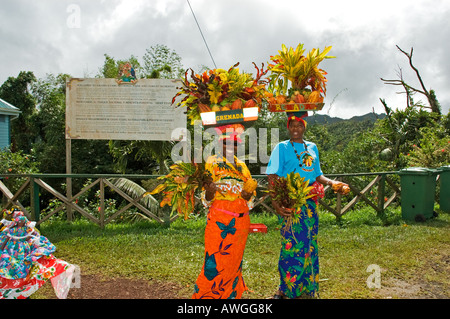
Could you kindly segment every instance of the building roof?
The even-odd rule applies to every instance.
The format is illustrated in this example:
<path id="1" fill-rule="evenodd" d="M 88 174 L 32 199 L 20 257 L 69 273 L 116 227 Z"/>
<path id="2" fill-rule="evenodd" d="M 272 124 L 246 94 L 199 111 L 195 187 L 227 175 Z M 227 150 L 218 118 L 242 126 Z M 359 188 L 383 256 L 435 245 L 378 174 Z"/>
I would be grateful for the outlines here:
<path id="1" fill-rule="evenodd" d="M 20 114 L 21 112 L 18 108 L 5 101 L 1 99 L 0 100 L 0 114 L 3 114 L 16 116 Z"/>

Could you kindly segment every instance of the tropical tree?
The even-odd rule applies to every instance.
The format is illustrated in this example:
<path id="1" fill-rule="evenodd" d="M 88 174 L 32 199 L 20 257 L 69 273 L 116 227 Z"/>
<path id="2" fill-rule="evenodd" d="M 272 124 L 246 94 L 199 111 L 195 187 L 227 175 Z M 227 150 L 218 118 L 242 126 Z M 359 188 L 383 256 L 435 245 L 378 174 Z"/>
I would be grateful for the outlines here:
<path id="1" fill-rule="evenodd" d="M 450 130 L 448 126 L 450 116 L 450 112 L 441 122 L 442 125 L 437 124 L 429 127 L 422 127 L 419 132 L 421 136 L 417 144 L 414 144 L 411 151 L 405 156 L 408 166 L 415 166 L 435 168 L 443 166 L 450 165 Z"/>
<path id="2" fill-rule="evenodd" d="M 380 138 L 385 142 L 386 148 L 391 154 L 391 159 L 395 168 L 398 169 L 403 168 L 407 164 L 403 156 L 409 152 L 414 144 L 417 145 L 421 137 L 420 130 L 423 127 L 431 127 L 440 121 L 440 116 L 436 113 L 427 111 L 413 107 L 414 106 L 407 107 L 403 110 L 398 110 L 393 111 L 390 107 L 388 107 L 385 101 L 381 100 L 387 114 L 386 118 L 380 121 L 377 130 Z"/>
<path id="3" fill-rule="evenodd" d="M 148 78 L 155 78 L 176 79 L 180 78 L 184 71 L 182 64 L 182 60 L 180 56 L 173 50 L 164 45 L 159 44 L 152 46 L 147 50 L 143 57 L 144 62 L 143 67 L 143 77 Z"/>
<path id="4" fill-rule="evenodd" d="M 138 59 L 132 54 L 129 59 L 125 60 L 116 60 L 112 57 L 107 54 L 104 54 L 105 60 L 103 66 L 99 70 L 97 77 L 106 78 L 117 78 L 119 72 L 120 66 L 124 63 L 129 62 L 133 66 L 137 78 L 142 78 L 141 74 L 142 70 Z"/>
<path id="5" fill-rule="evenodd" d="M 31 91 L 31 86 L 36 80 L 35 75 L 31 72 L 21 71 L 16 78 L 10 77 L 4 82 L 0 88 L 0 98 L 20 109 L 21 113 L 18 118 L 11 122 L 11 150 L 14 151 L 22 150 L 29 155 L 33 142 L 35 141 L 39 127 L 35 125 L 34 117 L 35 117 L 37 111 L 35 98 Z"/>

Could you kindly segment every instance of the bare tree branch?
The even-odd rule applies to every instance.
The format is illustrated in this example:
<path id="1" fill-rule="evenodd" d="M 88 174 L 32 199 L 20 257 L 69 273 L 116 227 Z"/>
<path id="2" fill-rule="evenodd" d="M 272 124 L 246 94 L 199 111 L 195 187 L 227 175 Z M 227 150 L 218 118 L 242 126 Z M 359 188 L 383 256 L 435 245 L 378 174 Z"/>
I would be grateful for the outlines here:
<path id="1" fill-rule="evenodd" d="M 397 49 L 401 52 L 408 58 L 410 66 L 415 72 L 419 81 L 423 91 L 421 91 L 410 86 L 406 86 L 410 89 L 415 92 L 417 92 L 425 95 L 426 96 L 432 111 L 438 114 L 441 114 L 440 107 L 436 97 L 427 90 L 420 75 L 419 70 L 414 66 L 412 61 L 413 53 L 413 48 L 411 48 L 411 50 L 409 54 L 403 50 L 397 45 L 396 44 Z M 402 82 L 404 83 L 403 79 Z"/>

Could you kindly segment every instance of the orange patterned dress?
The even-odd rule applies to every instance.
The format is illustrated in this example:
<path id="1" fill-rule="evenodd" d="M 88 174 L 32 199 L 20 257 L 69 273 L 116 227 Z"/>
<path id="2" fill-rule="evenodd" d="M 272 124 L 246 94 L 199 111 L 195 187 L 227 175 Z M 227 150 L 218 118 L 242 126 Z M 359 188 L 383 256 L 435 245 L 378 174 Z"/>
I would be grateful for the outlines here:
<path id="1" fill-rule="evenodd" d="M 209 208 L 205 233 L 205 257 L 203 266 L 194 288 L 193 299 L 238 299 L 247 288 L 242 277 L 242 260 L 249 230 L 250 224 L 249 210 L 252 208 L 254 196 L 248 202 L 242 198 L 240 194 L 247 179 L 252 177 L 245 163 L 235 158 L 236 167 L 224 159 L 212 155 L 204 166 L 210 173 L 219 190 L 212 201 L 208 202 L 205 198 L 205 191 L 202 192 L 202 200 L 204 205 Z"/>

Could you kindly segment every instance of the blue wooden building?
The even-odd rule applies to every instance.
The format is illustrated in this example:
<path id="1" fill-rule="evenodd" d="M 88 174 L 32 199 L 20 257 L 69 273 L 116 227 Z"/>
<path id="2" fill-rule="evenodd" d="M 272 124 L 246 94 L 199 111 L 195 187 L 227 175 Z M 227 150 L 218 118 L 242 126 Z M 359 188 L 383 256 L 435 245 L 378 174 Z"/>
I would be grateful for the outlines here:
<path id="1" fill-rule="evenodd" d="M 1 99 L 0 100 L 0 149 L 3 149 L 9 147 L 11 143 L 11 121 L 18 117 L 21 112 L 18 108 Z"/>

